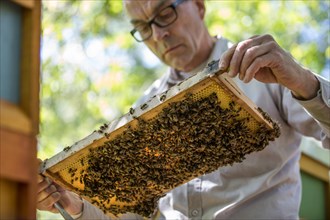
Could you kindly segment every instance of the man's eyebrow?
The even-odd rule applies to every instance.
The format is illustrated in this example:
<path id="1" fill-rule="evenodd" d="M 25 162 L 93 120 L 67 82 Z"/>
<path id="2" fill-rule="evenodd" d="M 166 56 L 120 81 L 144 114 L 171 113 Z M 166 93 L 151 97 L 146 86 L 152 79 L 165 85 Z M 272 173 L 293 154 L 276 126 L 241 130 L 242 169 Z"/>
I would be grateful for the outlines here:
<path id="1" fill-rule="evenodd" d="M 134 19 L 130 20 L 130 23 L 134 25 L 141 23 L 147 23 L 145 21 L 138 19 Z"/>
<path id="2" fill-rule="evenodd" d="M 160 0 L 157 4 L 154 9 L 154 12 L 152 16 L 151 15 L 151 19 L 148 20 L 151 20 L 155 15 L 156 13 L 157 15 L 158 10 L 169 0 Z M 136 24 L 141 23 L 146 23 L 146 21 L 139 19 L 134 19 L 130 20 L 130 23 L 134 24 L 132 25 Z"/>
<path id="3" fill-rule="evenodd" d="M 169 1 L 167 0 L 160 0 L 154 9 L 154 10 L 153 16 L 157 13 L 160 8 L 167 2 Z"/>

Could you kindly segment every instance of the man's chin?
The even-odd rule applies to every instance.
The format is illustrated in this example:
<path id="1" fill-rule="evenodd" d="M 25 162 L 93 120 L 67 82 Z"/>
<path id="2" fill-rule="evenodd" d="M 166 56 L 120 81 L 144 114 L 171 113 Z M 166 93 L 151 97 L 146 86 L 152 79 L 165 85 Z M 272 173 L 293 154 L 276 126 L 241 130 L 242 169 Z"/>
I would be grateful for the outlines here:
<path id="1" fill-rule="evenodd" d="M 165 63 L 169 66 L 175 69 L 183 72 L 187 72 L 189 71 L 186 64 L 182 62 L 173 60 L 173 61 L 167 63 Z"/>

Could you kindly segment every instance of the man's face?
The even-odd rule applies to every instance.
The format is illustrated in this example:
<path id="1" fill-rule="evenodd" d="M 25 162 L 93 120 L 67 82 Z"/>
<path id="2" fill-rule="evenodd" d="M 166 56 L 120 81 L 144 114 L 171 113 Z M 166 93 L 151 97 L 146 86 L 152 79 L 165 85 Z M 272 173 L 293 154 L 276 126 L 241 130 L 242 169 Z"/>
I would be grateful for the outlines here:
<path id="1" fill-rule="evenodd" d="M 205 57 L 199 55 L 203 50 L 203 37 L 205 37 L 205 28 L 203 23 L 204 11 L 204 2 L 202 1 L 187 0 L 176 7 L 177 14 L 178 16 L 176 21 L 167 27 L 159 27 L 154 24 L 151 25 L 152 35 L 149 39 L 144 42 L 154 54 L 162 60 L 165 64 L 182 71 L 189 71 L 196 67 L 204 61 Z M 126 9 L 133 25 L 135 26 L 143 22 L 148 22 L 163 9 L 169 6 L 175 0 L 131 0 L 125 2 Z"/>

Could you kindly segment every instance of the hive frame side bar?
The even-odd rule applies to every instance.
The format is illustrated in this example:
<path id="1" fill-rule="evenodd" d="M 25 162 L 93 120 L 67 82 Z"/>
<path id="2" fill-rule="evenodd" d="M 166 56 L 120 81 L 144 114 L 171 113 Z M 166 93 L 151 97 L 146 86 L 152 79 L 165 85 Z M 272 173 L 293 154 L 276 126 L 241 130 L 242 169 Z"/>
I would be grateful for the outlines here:
<path id="1" fill-rule="evenodd" d="M 265 123 L 266 125 L 269 129 L 273 129 L 273 126 L 269 121 L 265 120 L 261 113 L 259 112 L 258 107 L 252 100 L 247 97 L 244 93 L 236 84 L 227 74 L 228 73 L 224 73 L 220 74 L 216 74 L 209 77 L 221 84 L 225 85 L 225 88 L 229 89 L 236 97 L 238 99 L 236 100 L 239 104 L 244 105 L 244 109 L 248 111 L 256 120 L 262 123 Z"/>

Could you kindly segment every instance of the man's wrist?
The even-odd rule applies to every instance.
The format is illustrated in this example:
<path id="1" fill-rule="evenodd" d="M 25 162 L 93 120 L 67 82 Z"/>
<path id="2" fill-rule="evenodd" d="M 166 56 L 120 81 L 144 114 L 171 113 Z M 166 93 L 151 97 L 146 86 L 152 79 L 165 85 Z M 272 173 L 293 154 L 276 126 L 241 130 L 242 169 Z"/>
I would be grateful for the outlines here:
<path id="1" fill-rule="evenodd" d="M 72 214 L 71 215 L 73 219 L 77 219 L 78 218 L 83 214 L 84 204 L 82 197 L 77 194 L 73 193 L 76 198 L 78 202 L 76 203 L 77 209 L 78 211 Z"/>
<path id="2" fill-rule="evenodd" d="M 83 213 L 82 211 L 81 213 L 80 213 L 76 215 L 71 215 L 71 217 L 75 220 L 81 217 Z"/>
<path id="3" fill-rule="evenodd" d="M 72 218 L 76 220 L 77 219 L 81 217 L 83 213 L 83 211 L 81 211 L 81 213 L 75 215 L 71 215 Z"/>
<path id="4" fill-rule="evenodd" d="M 312 73 L 309 71 L 307 72 L 309 72 L 306 78 L 302 79 L 304 80 L 303 86 L 302 87 L 301 85 L 299 90 L 291 90 L 294 97 L 299 100 L 310 100 L 316 97 L 318 92 L 320 89 L 320 83 L 316 76 Z"/>

